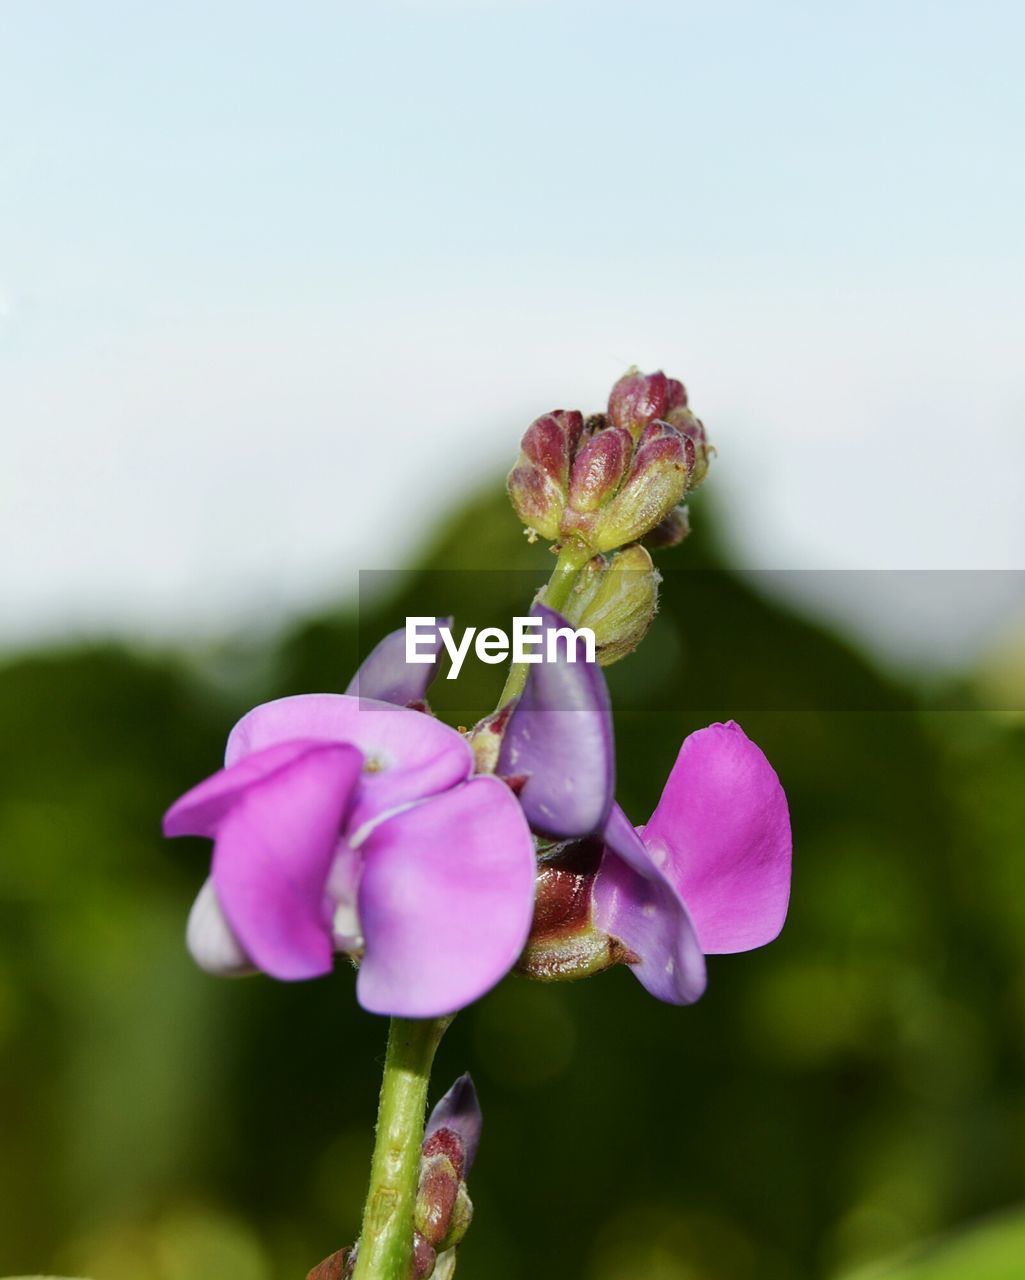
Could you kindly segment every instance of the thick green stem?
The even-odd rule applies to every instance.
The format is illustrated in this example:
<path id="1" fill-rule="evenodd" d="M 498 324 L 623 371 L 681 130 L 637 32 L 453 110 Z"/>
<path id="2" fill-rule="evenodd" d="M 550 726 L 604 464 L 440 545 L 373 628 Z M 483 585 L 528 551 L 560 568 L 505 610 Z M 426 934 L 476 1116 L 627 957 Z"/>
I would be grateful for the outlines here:
<path id="1" fill-rule="evenodd" d="M 580 571 L 592 554 L 578 542 L 572 541 L 563 545 L 555 567 L 541 597 L 543 603 L 556 610 L 562 610 L 577 580 Z M 526 679 L 528 668 L 526 663 L 512 663 L 498 703 L 500 708 L 522 692 Z"/>
<path id="2" fill-rule="evenodd" d="M 391 1020 L 380 1099 L 375 1143 L 354 1280 L 408 1280 L 412 1265 L 413 1223 L 429 1077 L 434 1055 L 451 1018 L 431 1020 L 410 1020 L 395 1018 Z"/>

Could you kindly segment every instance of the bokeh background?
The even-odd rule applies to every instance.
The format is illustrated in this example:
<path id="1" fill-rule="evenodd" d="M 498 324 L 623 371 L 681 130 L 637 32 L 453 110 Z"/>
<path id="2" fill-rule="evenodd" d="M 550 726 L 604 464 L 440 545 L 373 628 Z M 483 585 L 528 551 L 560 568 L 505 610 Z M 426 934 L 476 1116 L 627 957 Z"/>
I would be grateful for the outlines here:
<path id="1" fill-rule="evenodd" d="M 910 1252 L 916 1277 L 1019 1280 L 1025 1269 L 1025 747 L 1025 384 L 1020 363 L 1025 275 L 1019 6 L 598 3 L 451 0 L 150 5 L 6 0 L 0 11 L 0 929 L 0 1273 L 51 1271 L 103 1280 L 267 1280 L 296 1276 L 356 1233 L 385 1028 L 354 1005 L 350 970 L 302 987 L 208 979 L 184 955 L 183 921 L 209 856 L 200 842 L 161 843 L 158 816 L 178 793 L 217 765 L 228 726 L 252 703 L 293 691 L 342 688 L 360 656 L 415 604 L 470 620 L 524 609 L 511 586 L 543 582 L 548 553 L 525 542 L 500 488 L 525 423 L 553 405 L 597 407 L 631 361 L 683 377 L 720 453 L 693 507 L 694 536 L 663 559 L 664 607 L 642 651 L 613 669 L 622 803 L 638 821 L 650 811 L 682 736 L 712 719 L 736 717 L 776 764 L 791 799 L 797 851 L 792 916 L 780 941 L 761 953 L 713 961 L 709 996 L 690 1011 L 657 1006 L 624 970 L 578 985 L 542 987 L 511 978 L 453 1026 L 438 1057 L 437 1091 L 471 1068 L 488 1121 L 472 1188 L 478 1212 L 459 1272 L 489 1280 L 835 1280 Z M 489 708 L 498 675 L 470 668 L 438 707 L 463 724 Z"/>

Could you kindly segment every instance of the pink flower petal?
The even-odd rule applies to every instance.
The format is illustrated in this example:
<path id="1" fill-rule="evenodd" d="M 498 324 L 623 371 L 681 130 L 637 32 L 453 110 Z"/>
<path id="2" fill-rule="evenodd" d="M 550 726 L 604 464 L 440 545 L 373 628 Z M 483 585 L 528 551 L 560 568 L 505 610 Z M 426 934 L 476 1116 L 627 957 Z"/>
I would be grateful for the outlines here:
<path id="1" fill-rule="evenodd" d="M 163 831 L 166 837 L 189 835 L 214 837 L 220 823 L 242 793 L 255 783 L 293 762 L 317 744 L 304 738 L 279 743 L 249 756 L 219 771 L 195 786 L 172 805 L 164 816 Z"/>
<path id="2" fill-rule="evenodd" d="M 685 901 L 705 954 L 743 951 L 772 942 L 784 924 L 789 898 L 792 842 L 787 800 L 777 776 L 762 752 L 734 722 L 709 726 L 690 735 L 683 744 L 654 814 L 641 834 L 655 862 L 671 880 Z"/>
<path id="3" fill-rule="evenodd" d="M 456 785 L 471 775 L 474 757 L 467 741 L 455 730 L 431 716 L 386 703 L 339 694 L 311 694 L 283 698 L 254 708 L 236 724 L 228 738 L 225 762 L 230 765 L 268 747 L 295 738 L 351 743 L 360 749 L 365 759 L 363 776 L 347 826 L 355 835 L 363 825 L 397 808 Z"/>
<path id="4" fill-rule="evenodd" d="M 706 987 L 705 961 L 690 916 L 677 891 L 654 864 L 649 853 L 619 806 L 614 805 L 605 830 L 606 849 L 592 892 L 595 924 L 609 935 L 616 938 L 639 958 L 630 968 L 635 976 L 654 997 L 675 1004 L 690 1004 L 700 998 Z"/>
<path id="5" fill-rule="evenodd" d="M 359 913 L 366 944 L 357 984 L 359 1003 L 372 1012 L 408 1017 L 432 1017 L 446 1015 L 474 1001 L 504 976 L 517 959 L 527 939 L 533 912 L 535 857 L 530 833 L 518 803 L 505 785 L 495 778 L 482 776 L 390 818 L 375 828 L 363 847 L 365 866 L 359 890 Z"/>
<path id="6" fill-rule="evenodd" d="M 278 979 L 295 980 L 317 976 L 331 970 L 333 949 L 330 908 L 324 893 L 341 830 L 363 762 L 359 751 L 347 744 L 320 743 L 242 792 L 218 827 L 211 877 L 224 915 L 242 950 L 261 969 Z"/>

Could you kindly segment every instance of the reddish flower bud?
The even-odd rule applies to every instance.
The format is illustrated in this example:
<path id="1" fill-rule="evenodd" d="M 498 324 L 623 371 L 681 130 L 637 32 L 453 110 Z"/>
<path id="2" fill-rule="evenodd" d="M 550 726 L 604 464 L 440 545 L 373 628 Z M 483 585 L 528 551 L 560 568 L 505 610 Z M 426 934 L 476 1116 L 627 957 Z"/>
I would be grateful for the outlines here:
<path id="1" fill-rule="evenodd" d="M 352 1250 L 342 1249 L 333 1254 L 315 1267 L 308 1274 L 305 1280 L 346 1280 L 352 1273 Z"/>
<path id="2" fill-rule="evenodd" d="M 583 431 L 583 418 L 579 412 L 558 410 L 542 416 L 533 422 L 522 438 L 521 447 L 525 456 L 545 473 L 554 483 L 564 488 L 567 482 L 571 458 Z"/>
<path id="3" fill-rule="evenodd" d="M 569 487 L 569 502 L 575 511 L 585 513 L 595 510 L 613 497 L 629 466 L 634 443 L 628 431 L 611 426 L 591 437 L 578 452 L 573 462 Z"/>
<path id="4" fill-rule="evenodd" d="M 679 406 L 668 412 L 665 419 L 680 432 L 687 445 L 689 473 L 687 488 L 692 491 L 701 484 L 707 473 L 711 456 L 716 452 L 708 442 L 706 429 L 701 421 L 685 406 Z"/>
<path id="5" fill-rule="evenodd" d="M 590 543 L 598 551 L 613 549 L 635 541 L 660 522 L 681 500 L 687 486 L 689 472 L 687 443 L 677 430 L 665 422 L 655 421 L 647 427 L 638 444 L 629 474 L 616 497 L 600 511 Z"/>
<path id="6" fill-rule="evenodd" d="M 565 504 L 571 461 L 583 432 L 583 416 L 577 411 L 557 410 L 538 418 L 522 437 L 520 459 L 508 478 L 508 489 L 514 509 L 525 524 L 550 539 L 557 536 L 560 517 Z"/>
<path id="7" fill-rule="evenodd" d="M 437 1258 L 437 1253 L 433 1246 L 417 1231 L 414 1235 L 414 1240 L 412 1266 L 412 1280 L 427 1280 L 434 1275 Z"/>
<path id="8" fill-rule="evenodd" d="M 611 424 L 629 430 L 635 439 L 651 422 L 663 416 L 668 408 L 669 381 L 661 370 L 649 375 L 642 374 L 638 369 L 632 367 L 614 386 L 610 395 L 608 407 L 608 417 Z M 676 383 L 676 387 L 682 388 L 682 384 Z"/>
<path id="9" fill-rule="evenodd" d="M 666 416 L 674 409 L 688 406 L 688 396 L 686 388 L 682 382 L 676 379 L 667 379 L 667 395 L 665 411 Z"/>

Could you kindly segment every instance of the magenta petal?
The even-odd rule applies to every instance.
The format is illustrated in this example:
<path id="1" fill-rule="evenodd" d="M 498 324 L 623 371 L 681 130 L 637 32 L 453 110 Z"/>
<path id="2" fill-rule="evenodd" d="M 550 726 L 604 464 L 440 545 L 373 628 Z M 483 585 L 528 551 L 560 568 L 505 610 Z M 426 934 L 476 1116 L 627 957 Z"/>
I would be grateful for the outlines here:
<path id="1" fill-rule="evenodd" d="M 242 793 L 251 786 L 305 754 L 317 744 L 300 739 L 283 742 L 254 753 L 219 771 L 195 786 L 171 806 L 163 818 L 163 830 L 166 837 L 189 835 L 214 837 L 220 823 Z"/>
<path id="2" fill-rule="evenodd" d="M 366 946 L 358 977 L 357 994 L 361 1004 L 372 1012 L 408 1017 L 444 1016 L 474 1001 L 504 976 L 523 950 L 532 920 L 535 871 L 534 847 L 527 825 L 512 792 L 498 779 L 482 776 L 389 818 L 376 827 L 363 846 L 365 865 L 359 892 L 359 910 Z"/>
<path id="3" fill-rule="evenodd" d="M 733 723 L 713 725 L 689 735 L 683 744 L 654 814 L 642 832 L 644 842 L 684 898 L 705 953 L 731 953 L 764 945 L 776 937 L 784 923 L 789 899 L 792 839 L 787 801 L 777 776 L 761 750 Z"/>
<path id="4" fill-rule="evenodd" d="M 213 861 L 213 883 L 224 914 L 244 953 L 263 971 L 281 979 L 293 980 L 313 977 L 331 970 L 333 952 L 330 909 L 324 892 L 343 823 L 363 763 L 360 753 L 349 745 L 316 743 L 294 761 L 253 785 L 240 796 L 218 828 Z"/>
<path id="5" fill-rule="evenodd" d="M 299 737 L 320 741 L 352 743 L 365 757 L 364 775 L 347 826 L 355 835 L 363 825 L 396 808 L 449 788 L 467 778 L 473 770 L 473 753 L 468 743 L 457 731 L 431 716 L 387 703 L 338 694 L 312 694 L 283 698 L 254 708 L 236 724 L 229 737 L 225 757 L 229 765 L 271 745 Z"/>
<path id="6" fill-rule="evenodd" d="M 705 960 L 693 924 L 680 896 L 659 870 L 618 804 L 614 806 L 605 830 L 606 849 L 592 892 L 595 924 L 606 933 L 618 939 L 640 959 L 629 967 L 645 988 L 657 998 L 675 1004 L 691 1004 L 703 994 L 706 984 Z"/>
<path id="7" fill-rule="evenodd" d="M 438 662 L 442 649 L 440 626 L 451 627 L 452 617 L 436 619 L 432 646 L 425 641 L 417 648 L 420 653 L 429 653 L 433 647 L 433 660 L 428 663 L 407 663 L 406 658 L 406 628 L 392 632 L 383 638 L 362 663 L 346 690 L 346 694 L 382 701 L 401 706 L 422 701 L 437 671 Z M 423 631 L 428 631 L 425 623 Z"/>
<path id="8" fill-rule="evenodd" d="M 507 723 L 496 771 L 503 776 L 526 778 L 519 792 L 522 807 L 533 829 L 555 837 L 570 838 L 600 831 L 611 806 L 614 787 L 614 751 L 611 712 L 606 684 L 598 663 L 585 662 L 583 642 L 576 643 L 576 661 L 566 661 L 564 643 L 559 644 L 556 661 L 531 665 L 524 689 Z M 543 605 L 536 605 L 531 613 L 544 619 L 543 644 L 554 627 L 570 627 L 562 616 Z"/>

